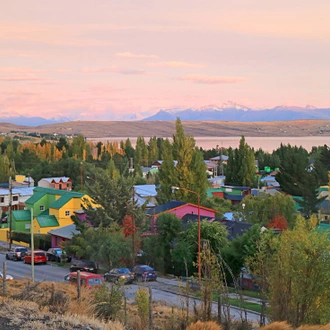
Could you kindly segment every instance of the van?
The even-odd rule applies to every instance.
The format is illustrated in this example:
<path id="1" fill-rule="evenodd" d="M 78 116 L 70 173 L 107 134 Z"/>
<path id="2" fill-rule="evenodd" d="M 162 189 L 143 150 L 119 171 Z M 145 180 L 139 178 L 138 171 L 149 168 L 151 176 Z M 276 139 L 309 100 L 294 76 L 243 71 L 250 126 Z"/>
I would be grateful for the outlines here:
<path id="1" fill-rule="evenodd" d="M 104 279 L 102 275 L 86 272 L 80 272 L 80 282 L 81 286 L 87 287 L 89 288 L 99 286 L 103 284 L 104 283 Z M 72 272 L 65 276 L 65 281 L 67 281 L 71 284 L 77 285 L 77 272 Z"/>

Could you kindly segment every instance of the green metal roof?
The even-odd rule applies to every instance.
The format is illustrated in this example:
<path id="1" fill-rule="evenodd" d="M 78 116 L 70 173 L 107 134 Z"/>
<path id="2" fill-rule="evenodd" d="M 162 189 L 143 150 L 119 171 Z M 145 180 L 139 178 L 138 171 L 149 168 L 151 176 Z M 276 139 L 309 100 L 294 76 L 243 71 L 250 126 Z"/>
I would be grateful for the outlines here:
<path id="1" fill-rule="evenodd" d="M 57 195 L 62 195 L 62 196 L 66 194 L 72 194 L 73 197 L 80 197 L 84 196 L 84 193 L 75 192 L 64 190 L 49 188 L 39 187 L 35 187 L 34 190 L 34 192 L 42 192 L 46 194 Z"/>
<path id="2" fill-rule="evenodd" d="M 41 216 L 49 215 L 49 209 L 47 209 L 45 210 L 38 215 Z"/>
<path id="3" fill-rule="evenodd" d="M 71 194 L 67 194 L 62 196 L 61 197 L 50 205 L 50 208 L 59 209 L 65 205 L 67 203 L 74 197 L 76 197 Z"/>
<path id="4" fill-rule="evenodd" d="M 41 228 L 42 227 L 54 227 L 59 226 L 59 224 L 55 216 L 53 215 L 48 215 L 40 216 L 40 215 L 36 217 L 36 218 Z"/>
<path id="5" fill-rule="evenodd" d="M 237 189 L 233 189 L 230 191 L 225 191 L 225 192 L 227 195 L 240 196 L 242 195 L 242 190 Z"/>
<path id="6" fill-rule="evenodd" d="M 31 221 L 31 214 L 30 210 L 13 210 L 12 213 L 13 219 L 15 219 L 17 221 Z"/>
<path id="7" fill-rule="evenodd" d="M 25 203 L 28 204 L 34 204 L 38 201 L 44 196 L 47 194 L 44 192 L 36 192 L 36 191 L 34 188 L 33 195 L 29 198 L 27 199 Z"/>

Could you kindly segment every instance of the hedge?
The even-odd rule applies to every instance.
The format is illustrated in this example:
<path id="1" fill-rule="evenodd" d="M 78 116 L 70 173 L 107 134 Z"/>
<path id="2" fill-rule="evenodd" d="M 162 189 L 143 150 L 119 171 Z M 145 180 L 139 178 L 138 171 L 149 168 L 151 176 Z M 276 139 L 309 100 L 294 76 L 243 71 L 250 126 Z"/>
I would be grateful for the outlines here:
<path id="1" fill-rule="evenodd" d="M 49 234 L 34 234 L 34 248 L 38 249 L 47 250 L 51 247 L 51 235 Z M 12 234 L 12 240 L 17 241 L 19 241 L 27 243 L 31 246 L 31 234 L 27 232 L 13 231 Z"/>

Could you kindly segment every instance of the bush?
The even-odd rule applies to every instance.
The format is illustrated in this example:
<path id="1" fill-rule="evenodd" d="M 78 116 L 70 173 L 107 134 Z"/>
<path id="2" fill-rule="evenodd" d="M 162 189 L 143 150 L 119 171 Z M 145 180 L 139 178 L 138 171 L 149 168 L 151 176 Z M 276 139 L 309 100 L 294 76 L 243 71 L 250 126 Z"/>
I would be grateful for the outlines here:
<path id="1" fill-rule="evenodd" d="M 35 234 L 33 235 L 34 239 L 34 244 L 35 248 L 44 250 L 48 250 L 51 246 L 51 235 L 47 234 Z M 31 234 L 27 232 L 12 231 L 12 240 L 20 242 L 24 242 L 30 245 L 31 247 Z"/>
<path id="2" fill-rule="evenodd" d="M 146 289 L 140 287 L 136 293 L 135 300 L 137 304 L 138 313 L 140 317 L 141 321 L 142 324 L 146 325 L 148 321 L 149 309 L 149 294 Z"/>
<path id="3" fill-rule="evenodd" d="M 123 305 L 123 301 L 124 293 L 120 285 L 111 285 L 109 289 L 104 283 L 96 292 L 94 298 L 96 306 L 97 316 L 101 317 L 108 320 L 112 319 L 116 319 L 117 316 Z"/>

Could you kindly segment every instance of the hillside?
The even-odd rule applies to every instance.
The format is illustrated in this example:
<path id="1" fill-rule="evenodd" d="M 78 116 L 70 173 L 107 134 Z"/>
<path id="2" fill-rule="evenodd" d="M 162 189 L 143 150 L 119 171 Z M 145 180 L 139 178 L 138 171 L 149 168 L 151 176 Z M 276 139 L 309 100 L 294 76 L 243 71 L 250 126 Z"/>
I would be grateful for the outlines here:
<path id="1" fill-rule="evenodd" d="M 122 137 L 122 138 L 143 136 L 146 137 L 154 136 L 161 137 L 171 137 L 175 131 L 175 121 L 77 121 L 55 124 L 51 124 L 31 127 L 6 123 L 0 123 L 0 133 L 6 133 L 13 131 L 22 131 L 32 133 L 32 132 L 69 135 L 81 134 L 89 138 Z M 308 136 L 317 136 L 321 135 L 330 136 L 330 120 L 298 120 L 296 121 L 249 122 L 203 121 L 183 121 L 182 123 L 186 134 L 196 137 L 211 136 L 233 136 L 270 137 L 295 136 L 299 137 Z"/>

